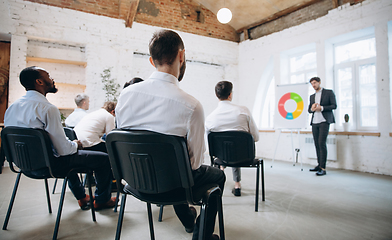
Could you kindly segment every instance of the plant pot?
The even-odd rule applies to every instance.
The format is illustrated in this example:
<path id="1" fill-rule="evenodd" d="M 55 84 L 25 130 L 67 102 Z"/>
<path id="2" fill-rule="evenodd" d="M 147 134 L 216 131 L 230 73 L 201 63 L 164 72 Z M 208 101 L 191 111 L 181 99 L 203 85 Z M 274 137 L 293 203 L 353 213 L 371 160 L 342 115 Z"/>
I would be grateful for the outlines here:
<path id="1" fill-rule="evenodd" d="M 348 132 L 349 130 L 349 124 L 350 123 L 346 122 L 341 123 L 343 124 L 343 130 L 344 132 Z"/>

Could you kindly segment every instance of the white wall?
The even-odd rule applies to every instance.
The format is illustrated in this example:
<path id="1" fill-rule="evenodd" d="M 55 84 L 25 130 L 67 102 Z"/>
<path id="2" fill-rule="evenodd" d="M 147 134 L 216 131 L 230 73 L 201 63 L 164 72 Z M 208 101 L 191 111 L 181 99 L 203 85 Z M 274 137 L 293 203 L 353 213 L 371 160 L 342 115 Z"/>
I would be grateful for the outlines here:
<path id="1" fill-rule="evenodd" d="M 273 72 L 277 85 L 280 81 L 279 54 L 284 51 L 311 43 L 316 43 L 318 65 L 318 73 L 326 87 L 333 88 L 333 81 L 326 65 L 325 41 L 332 37 L 371 26 L 375 27 L 376 38 L 380 39 L 377 43 L 377 72 L 379 100 L 381 104 L 380 127 L 381 137 L 338 136 L 338 161 L 328 163 L 327 167 L 343 168 L 392 175 L 391 145 L 392 139 L 389 135 L 391 129 L 389 60 L 387 46 L 387 22 L 392 19 L 392 2 L 388 0 L 369 0 L 352 6 L 346 5 L 330 11 L 328 15 L 313 21 L 255 40 L 236 43 L 179 32 L 185 43 L 187 62 L 186 74 L 180 86 L 202 102 L 207 116 L 216 106 L 218 101 L 214 95 L 213 86 L 220 80 L 231 80 L 234 84 L 234 101 L 251 109 L 260 104 L 255 98 L 265 93 L 262 86 L 269 86 L 264 82 L 259 82 L 263 79 L 264 70 L 273 63 Z M 10 104 L 25 93 L 24 89 L 19 83 L 18 74 L 26 65 L 26 56 L 30 53 L 28 40 L 37 40 L 85 47 L 84 58 L 87 63 L 85 74 L 86 93 L 90 95 L 91 109 L 96 109 L 102 106 L 104 97 L 100 75 L 105 68 L 112 67 L 112 75 L 120 85 L 136 76 L 146 79 L 154 69 L 149 65 L 148 58 L 148 43 L 152 33 L 160 28 L 134 23 L 132 28 L 125 28 L 124 21 L 20 0 L 0 0 L 0 33 L 12 34 L 9 99 Z M 261 133 L 261 139 L 257 144 L 257 155 L 272 159 L 278 135 L 277 133 Z M 292 161 L 291 149 L 284 146 L 291 146 L 289 134 L 282 134 L 276 159 Z M 67 59 L 66 54 L 59 53 L 57 57 Z M 305 159 L 305 161 L 314 164 L 314 160 Z M 44 53 L 49 54 L 47 48 Z"/>
<path id="2" fill-rule="evenodd" d="M 140 54 L 148 54 L 148 44 L 153 32 L 161 28 L 135 23 L 132 28 L 126 28 L 123 20 L 115 19 L 20 0 L 2 0 L 0 4 L 0 33 L 12 33 L 11 47 L 10 80 L 9 103 L 13 102 L 25 93 L 24 88 L 19 84 L 18 75 L 21 70 L 26 67 L 26 56 L 34 56 L 69 60 L 86 61 L 87 65 L 84 72 L 84 82 L 86 86 L 86 92 L 90 97 L 90 109 L 93 110 L 101 107 L 105 99 L 100 75 L 105 68 L 112 67 L 112 75 L 122 87 L 125 82 L 137 76 L 147 79 L 154 69 L 148 61 L 148 57 Z M 233 80 L 237 86 L 238 76 L 237 70 L 238 54 L 238 43 L 215 39 L 182 32 L 178 32 L 183 39 L 186 51 L 186 56 L 188 60 L 186 73 L 181 83 L 181 87 L 192 95 L 199 99 L 205 108 L 206 115 L 212 111 L 217 101 L 213 91 L 213 88 L 217 82 L 226 79 Z M 40 46 L 39 41 L 52 43 L 56 45 L 69 45 L 84 48 L 84 52 L 77 54 L 68 54 L 73 50 L 72 46 L 68 52 Z M 57 71 L 59 82 L 75 83 L 75 79 L 64 79 L 66 70 Z M 56 76 L 56 67 L 51 74 Z M 74 95 L 68 97 L 73 99 Z"/>
<path id="3" fill-rule="evenodd" d="M 360 136 L 337 136 L 338 145 L 337 147 L 338 161 L 327 163 L 327 167 L 349 169 L 361 171 L 392 175 L 392 137 L 388 136 L 391 129 L 390 84 L 387 29 L 388 21 L 392 20 L 392 0 L 368 0 L 359 4 L 351 6 L 347 4 L 331 11 L 325 16 L 298 26 L 254 40 L 240 43 L 239 58 L 239 77 L 241 85 L 240 94 L 240 104 L 260 107 L 260 101 L 265 93 L 263 86 L 269 86 L 263 74 L 271 67 L 271 57 L 273 61 L 274 73 L 276 84 L 284 82 L 281 75 L 281 69 L 279 56 L 281 52 L 304 45 L 316 43 L 318 75 L 322 80 L 323 87 L 333 88 L 333 77 L 332 70 L 327 64 L 329 55 L 326 51 L 326 40 L 336 36 L 369 27 L 374 26 L 375 30 L 377 54 L 377 80 L 379 112 L 379 131 L 382 137 Z M 273 133 L 261 133 L 261 139 L 257 144 L 257 154 L 267 158 L 273 158 L 278 136 L 278 132 Z M 292 161 L 291 139 L 289 134 L 282 134 L 280 139 L 276 159 Z M 316 160 L 304 159 L 306 163 L 316 164 Z M 297 135 L 294 138 L 295 148 L 298 147 Z M 253 113 L 258 114 L 260 110 L 256 109 Z M 300 137 L 305 139 L 305 134 Z"/>

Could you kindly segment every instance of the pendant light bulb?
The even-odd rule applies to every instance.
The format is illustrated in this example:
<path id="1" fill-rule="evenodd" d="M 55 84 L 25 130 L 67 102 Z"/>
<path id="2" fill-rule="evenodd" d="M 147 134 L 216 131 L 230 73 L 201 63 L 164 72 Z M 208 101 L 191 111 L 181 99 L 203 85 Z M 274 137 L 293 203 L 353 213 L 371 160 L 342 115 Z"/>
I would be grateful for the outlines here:
<path id="1" fill-rule="evenodd" d="M 218 11 L 217 16 L 217 18 L 220 23 L 225 24 L 231 21 L 232 17 L 232 15 L 231 11 L 227 8 L 222 8 Z"/>

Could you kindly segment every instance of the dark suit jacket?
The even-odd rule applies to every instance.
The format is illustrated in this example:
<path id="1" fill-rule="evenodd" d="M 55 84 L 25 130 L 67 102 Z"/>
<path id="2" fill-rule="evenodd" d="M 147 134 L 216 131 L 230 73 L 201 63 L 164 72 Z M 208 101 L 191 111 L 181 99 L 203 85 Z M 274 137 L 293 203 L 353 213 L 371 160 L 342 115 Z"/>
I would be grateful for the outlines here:
<path id="1" fill-rule="evenodd" d="M 323 88 L 321 94 L 320 105 L 324 108 L 322 112 L 323 117 L 325 118 L 327 123 L 335 123 L 334 115 L 333 114 L 332 110 L 336 109 L 337 107 L 335 95 L 333 91 L 328 89 Z M 315 102 L 315 94 L 310 95 L 310 101 L 308 109 L 308 113 L 312 113 L 311 126 L 313 121 L 314 113 L 315 112 L 311 111 L 311 107 Z"/>

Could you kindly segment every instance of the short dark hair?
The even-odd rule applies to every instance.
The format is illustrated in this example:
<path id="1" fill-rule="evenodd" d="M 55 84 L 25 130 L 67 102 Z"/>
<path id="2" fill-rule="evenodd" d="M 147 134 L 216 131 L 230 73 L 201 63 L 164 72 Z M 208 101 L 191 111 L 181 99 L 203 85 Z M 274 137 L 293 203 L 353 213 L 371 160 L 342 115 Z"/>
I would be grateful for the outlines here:
<path id="1" fill-rule="evenodd" d="M 229 97 L 231 93 L 233 88 L 233 84 L 231 82 L 227 81 L 221 81 L 217 83 L 215 87 L 215 93 L 218 98 L 218 99 L 223 100 L 227 100 Z"/>
<path id="2" fill-rule="evenodd" d="M 41 79 L 41 74 L 39 70 L 36 66 L 30 66 L 32 67 L 28 67 L 22 70 L 19 76 L 20 82 L 25 88 L 27 90 L 35 90 L 35 80 L 37 79 Z"/>
<path id="3" fill-rule="evenodd" d="M 134 77 L 134 78 L 124 84 L 123 89 L 124 89 L 130 85 L 144 81 L 144 80 L 138 77 Z"/>
<path id="4" fill-rule="evenodd" d="M 155 65 L 165 65 L 163 64 L 172 65 L 177 56 L 178 51 L 184 49 L 184 44 L 180 36 L 176 32 L 169 30 L 161 30 L 154 33 L 150 41 L 149 46 L 149 51 Z"/>
<path id="5" fill-rule="evenodd" d="M 310 84 L 313 80 L 314 81 L 320 82 L 321 81 L 319 77 L 312 77 L 309 81 Z"/>

